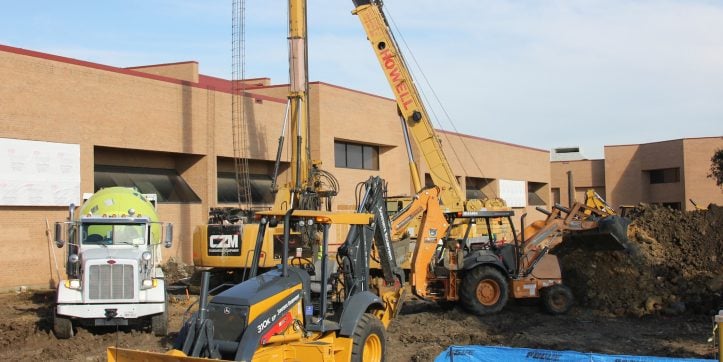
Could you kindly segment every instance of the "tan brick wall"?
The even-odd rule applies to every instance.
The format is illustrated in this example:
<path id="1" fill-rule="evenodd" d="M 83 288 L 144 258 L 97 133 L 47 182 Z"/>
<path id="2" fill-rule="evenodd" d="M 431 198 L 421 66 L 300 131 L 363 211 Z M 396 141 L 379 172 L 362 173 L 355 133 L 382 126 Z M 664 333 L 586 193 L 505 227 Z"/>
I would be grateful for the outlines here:
<path id="1" fill-rule="evenodd" d="M 710 160 L 715 149 L 723 147 L 723 139 L 719 137 L 709 137 L 705 138 L 682 139 L 635 145 L 605 146 L 606 161 L 605 182 L 609 203 L 615 207 L 626 204 L 678 202 L 686 210 L 694 209 L 689 199 L 694 199 L 699 205 L 704 207 L 709 203 L 723 204 L 723 195 L 712 180 L 706 177 L 710 164 Z M 680 182 L 671 183 L 651 184 L 648 171 L 668 168 L 680 168 Z"/>
<path id="2" fill-rule="evenodd" d="M 635 145 L 605 146 L 606 166 L 606 188 L 608 196 L 608 203 L 615 208 L 625 204 L 675 202 L 682 202 L 684 194 L 683 182 L 667 184 L 651 184 L 649 174 L 645 171 L 668 168 L 680 168 L 682 173 L 683 161 L 682 140 L 672 140 L 663 142 Z"/>
<path id="3" fill-rule="evenodd" d="M 550 163 L 551 176 L 550 177 L 551 188 L 559 190 L 560 203 L 565 206 L 569 205 L 567 172 L 572 171 L 573 186 L 575 190 L 574 198 L 577 202 L 585 202 L 585 192 L 590 188 L 595 189 L 600 196 L 607 199 L 605 188 L 605 160 L 577 160 L 575 161 L 555 161 Z"/>
<path id="4" fill-rule="evenodd" d="M 445 153 L 454 173 L 461 182 L 462 191 L 466 192 L 465 177 L 513 180 L 542 183 L 547 184 L 543 199 L 547 200 L 549 208 L 550 178 L 550 164 L 548 151 L 500 142 L 444 131 L 438 133 Z M 534 205 L 515 209 L 517 217 L 527 212 L 527 223 L 546 217 L 545 215 L 537 211 Z M 419 152 L 415 151 L 417 160 L 421 160 L 420 171 L 422 175 L 429 172 Z M 499 197 L 499 187 L 495 181 L 491 187 L 493 194 L 488 197 Z"/>
<path id="5" fill-rule="evenodd" d="M 128 68 L 136 71 L 182 80 L 195 83 L 199 82 L 198 63 L 194 61 L 186 62 L 154 65 L 134 67 Z"/>
<path id="6" fill-rule="evenodd" d="M 719 205 L 723 205 L 723 189 L 715 185 L 715 180 L 706 176 L 710 173 L 711 159 L 714 153 L 718 149 L 723 149 L 723 137 L 710 137 L 712 138 L 688 139 L 683 140 L 684 158 L 684 170 L 683 175 L 685 182 L 685 206 L 687 210 L 692 210 L 695 206 L 687 200 L 693 199 L 699 207 L 707 207 L 708 204 L 713 203 Z"/>
<path id="7" fill-rule="evenodd" d="M 0 206 L 0 248 L 2 270 L 0 270 L 0 292 L 20 285 L 45 288 L 53 287 L 57 284 L 56 269 L 53 256 L 55 253 L 59 265 L 59 271 L 64 278 L 64 249 L 58 249 L 54 243 L 48 241 L 46 234 L 46 218 L 50 227 L 52 240 L 52 233 L 55 221 L 63 221 L 68 217 L 67 207 L 14 207 Z"/>

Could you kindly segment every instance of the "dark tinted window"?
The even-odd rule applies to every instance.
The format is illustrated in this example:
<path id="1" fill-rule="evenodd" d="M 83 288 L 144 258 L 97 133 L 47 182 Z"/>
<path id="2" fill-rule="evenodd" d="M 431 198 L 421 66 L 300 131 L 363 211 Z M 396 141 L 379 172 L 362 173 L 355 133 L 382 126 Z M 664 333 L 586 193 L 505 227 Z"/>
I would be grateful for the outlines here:
<path id="1" fill-rule="evenodd" d="M 107 187 L 118 186 L 131 187 L 136 188 L 139 192 L 147 194 L 156 194 L 158 198 L 158 202 L 171 202 L 194 203 L 202 201 L 176 171 L 177 170 L 153 168 L 101 165 L 96 165 L 94 176 L 94 191 Z"/>
<path id="2" fill-rule="evenodd" d="M 335 144 L 335 166 L 342 168 L 368 169 L 373 170 L 379 170 L 379 150 L 377 146 L 359 144 L 336 141 Z"/>
<path id="3" fill-rule="evenodd" d="M 271 204 L 274 200 L 271 190 L 272 179 L 269 175 L 255 174 L 249 174 L 249 183 L 251 198 L 251 202 L 255 204 Z M 219 172 L 217 178 L 217 195 L 219 203 L 235 203 L 239 202 L 238 195 L 237 181 L 234 173 L 230 172 Z M 245 202 L 245 200 L 240 201 Z"/>
<path id="4" fill-rule="evenodd" d="M 680 177 L 679 168 L 668 168 L 666 169 L 662 169 L 650 170 L 648 171 L 650 179 L 650 184 L 671 183 L 675 183 L 680 181 Z"/>

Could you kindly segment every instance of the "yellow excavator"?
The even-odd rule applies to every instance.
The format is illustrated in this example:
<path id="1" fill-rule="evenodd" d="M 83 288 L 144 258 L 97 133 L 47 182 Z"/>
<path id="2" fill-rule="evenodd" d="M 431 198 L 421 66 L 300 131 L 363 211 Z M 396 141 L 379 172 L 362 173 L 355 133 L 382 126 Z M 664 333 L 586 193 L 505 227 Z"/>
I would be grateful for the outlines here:
<path id="1" fill-rule="evenodd" d="M 352 11 L 359 19 L 395 97 L 404 132 L 407 149 L 412 177 L 417 193 L 407 205 L 392 217 L 392 235 L 403 233 L 409 224 L 419 219 L 410 266 L 410 279 L 412 292 L 422 299 L 441 302 L 458 301 L 471 312 L 478 314 L 495 313 L 503 308 L 509 296 L 517 298 L 543 298 L 543 303 L 551 313 L 565 312 L 572 303 L 572 293 L 563 285 L 558 260 L 550 252 L 574 235 L 586 236 L 581 244 L 602 249 L 624 249 L 627 241 L 627 221 L 614 215 L 604 215 L 596 209 L 577 203 L 568 209 L 556 204 L 552 211 L 543 210 L 548 216 L 546 220 L 533 223 L 520 234 L 515 233 L 511 218 L 513 212 L 500 206 L 505 204 L 466 199 L 450 167 L 409 70 L 384 14 L 382 0 L 352 0 L 356 8 Z M 410 138 L 414 141 L 428 166 L 434 186 L 421 189 L 411 150 Z M 524 214 L 520 224 L 524 225 Z"/>

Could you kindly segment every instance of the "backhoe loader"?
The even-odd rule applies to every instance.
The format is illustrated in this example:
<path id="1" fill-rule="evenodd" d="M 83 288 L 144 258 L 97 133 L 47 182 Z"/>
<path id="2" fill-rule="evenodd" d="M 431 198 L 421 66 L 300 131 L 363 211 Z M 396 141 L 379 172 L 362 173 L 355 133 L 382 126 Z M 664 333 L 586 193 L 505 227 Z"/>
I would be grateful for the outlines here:
<path id="1" fill-rule="evenodd" d="M 409 204 L 392 217 L 392 235 L 401 235 L 411 223 L 419 219 L 410 268 L 410 279 L 413 293 L 423 299 L 442 302 L 461 301 L 464 307 L 476 314 L 488 314 L 501 310 L 510 295 L 517 298 L 543 297 L 545 304 L 551 313 L 562 313 L 570 307 L 572 294 L 562 286 L 559 263 L 549 251 L 570 239 L 569 235 L 584 235 L 584 245 L 621 249 L 625 249 L 627 223 L 621 218 L 602 214 L 599 210 L 575 204 L 568 210 L 557 204 L 545 221 L 534 222 L 518 239 L 511 221 L 512 211 L 493 201 L 467 200 L 447 160 L 422 100 L 383 12 L 382 0 L 352 0 L 355 7 L 352 13 L 357 15 L 381 67 L 394 94 L 404 133 L 412 179 L 417 193 Z M 410 137 L 424 158 L 435 186 L 421 189 L 411 149 Z"/>
<path id="2" fill-rule="evenodd" d="M 365 192 L 355 213 L 290 209 L 282 214 L 276 211 L 260 212 L 259 228 L 253 260 L 258 260 L 265 233 L 269 228 L 283 224 L 283 243 L 287 248 L 296 233 L 320 230 L 317 247 L 320 257 L 305 258 L 301 253 L 283 253 L 281 262 L 276 269 L 257 275 L 259 263 L 253 263 L 249 279 L 218 294 L 209 300 L 209 274 L 204 272 L 198 312 L 186 321 L 172 350 L 165 354 L 113 348 L 107 350 L 108 361 L 192 361 L 210 358 L 241 361 L 272 361 L 285 360 L 308 361 L 383 361 L 385 352 L 385 329 L 401 307 L 403 296 L 404 272 L 398 267 L 389 236 L 390 227 L 384 199 L 385 183 L 378 177 L 373 177 L 363 183 Z M 334 257 L 328 252 L 329 230 L 333 224 L 351 225 L 348 236 Z M 378 277 L 370 276 L 369 261 L 372 246 L 379 252 L 383 273 Z"/>

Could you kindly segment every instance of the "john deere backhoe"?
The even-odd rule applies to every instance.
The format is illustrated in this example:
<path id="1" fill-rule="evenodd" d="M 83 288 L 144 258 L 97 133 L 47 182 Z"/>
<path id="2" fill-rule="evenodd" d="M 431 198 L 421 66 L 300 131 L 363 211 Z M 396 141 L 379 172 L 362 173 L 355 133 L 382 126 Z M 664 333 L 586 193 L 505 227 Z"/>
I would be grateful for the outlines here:
<path id="1" fill-rule="evenodd" d="M 319 264 L 307 259 L 300 253 L 290 255 L 284 252 L 278 268 L 258 275 L 259 264 L 253 263 L 249 279 L 222 292 L 208 300 L 209 273 L 204 274 L 199 309 L 184 325 L 172 350 L 165 354 L 112 348 L 107 349 L 108 361 L 191 361 L 209 358 L 242 361 L 383 361 L 385 352 L 385 328 L 402 306 L 404 274 L 397 265 L 389 234 L 390 227 L 384 199 L 385 184 L 379 177 L 373 177 L 363 183 L 365 192 L 355 213 L 348 213 L 290 209 L 282 214 L 276 211 L 259 213 L 259 228 L 253 260 L 259 260 L 263 240 L 268 228 L 283 224 L 283 241 L 287 251 L 293 235 L 320 231 Z M 328 253 L 329 231 L 332 224 L 345 224 L 351 226 L 346 240 L 334 257 Z M 379 252 L 383 275 L 377 278 L 370 276 L 368 263 L 372 246 Z"/>
<path id="2" fill-rule="evenodd" d="M 592 218 L 587 213 L 597 211 L 579 204 L 567 209 L 557 205 L 548 215 L 547 220 L 536 222 L 526 228 L 520 236 L 516 234 L 511 221 L 512 211 L 499 207 L 504 205 L 496 202 L 484 203 L 479 200 L 466 200 L 446 158 L 415 84 L 383 13 L 381 0 L 353 0 L 355 7 L 352 13 L 358 16 L 395 97 L 405 135 L 410 134 L 426 163 L 435 186 L 421 189 L 417 170 L 413 160 L 409 138 L 405 139 L 414 186 L 418 192 L 409 204 L 392 217 L 392 235 L 401 235 L 409 224 L 420 217 L 410 269 L 410 276 L 413 293 L 423 299 L 434 301 L 459 301 L 469 310 L 477 314 L 495 313 L 503 308 L 509 296 L 517 298 L 533 298 L 544 296 L 544 304 L 551 313 L 565 312 L 572 303 L 572 294 L 562 283 L 558 259 L 549 252 L 576 233 L 586 233 L 586 240 L 594 240 L 598 248 L 625 248 L 627 225 L 625 221 L 614 216 L 603 216 Z"/>

